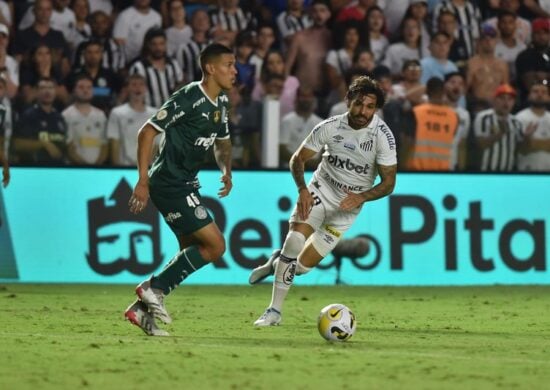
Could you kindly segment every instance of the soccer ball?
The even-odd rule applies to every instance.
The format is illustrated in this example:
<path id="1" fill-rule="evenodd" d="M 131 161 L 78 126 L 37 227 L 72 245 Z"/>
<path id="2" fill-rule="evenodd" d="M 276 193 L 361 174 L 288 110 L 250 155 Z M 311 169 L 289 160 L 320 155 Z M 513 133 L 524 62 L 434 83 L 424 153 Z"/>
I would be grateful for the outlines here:
<path id="1" fill-rule="evenodd" d="M 355 316 L 351 310 L 346 306 L 342 304 L 330 304 L 322 309 L 318 318 L 318 330 L 322 337 L 329 341 L 345 341 L 352 337 L 356 329 L 356 321 Z"/>

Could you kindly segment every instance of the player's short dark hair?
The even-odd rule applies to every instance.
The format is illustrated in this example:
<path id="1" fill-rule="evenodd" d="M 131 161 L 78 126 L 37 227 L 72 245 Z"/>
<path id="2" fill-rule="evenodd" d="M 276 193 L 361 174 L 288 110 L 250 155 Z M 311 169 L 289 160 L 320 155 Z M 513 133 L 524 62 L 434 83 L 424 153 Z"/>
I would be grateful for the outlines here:
<path id="1" fill-rule="evenodd" d="M 376 95 L 376 108 L 382 108 L 385 103 L 385 95 L 383 91 L 377 82 L 371 78 L 367 76 L 360 76 L 351 83 L 347 92 L 346 97 L 347 101 L 351 101 L 355 99 L 360 96 L 372 95 Z"/>
<path id="2" fill-rule="evenodd" d="M 233 54 L 232 50 L 226 46 L 218 43 L 214 43 L 209 45 L 202 50 L 200 54 L 199 60 L 200 66 L 203 72 L 205 71 L 206 64 L 210 63 L 219 57 L 224 54 Z"/>
<path id="3" fill-rule="evenodd" d="M 432 77 L 427 81 L 426 88 L 426 92 L 428 96 L 428 97 L 437 96 L 443 95 L 445 90 L 444 89 L 444 81 L 441 79 L 437 77 Z"/>
<path id="4" fill-rule="evenodd" d="M 455 71 L 445 74 L 444 81 L 447 82 L 452 78 L 456 76 L 461 77 L 464 81 L 465 79 L 465 78 L 464 74 L 458 71 Z"/>

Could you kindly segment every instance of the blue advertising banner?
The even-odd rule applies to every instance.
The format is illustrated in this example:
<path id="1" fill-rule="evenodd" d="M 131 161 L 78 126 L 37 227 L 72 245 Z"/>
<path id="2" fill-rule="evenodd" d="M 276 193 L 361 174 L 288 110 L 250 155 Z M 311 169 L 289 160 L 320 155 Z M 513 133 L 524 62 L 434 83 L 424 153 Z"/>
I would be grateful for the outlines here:
<path id="1" fill-rule="evenodd" d="M 354 285 L 474 285 L 497 284 L 550 284 L 550 273 L 548 269 L 547 226 L 550 221 L 550 180 L 546 175 L 399 174 L 396 188 L 392 196 L 367 204 L 346 237 L 365 236 L 371 244 L 365 257 L 336 259 L 331 254 L 324 259 L 320 268 L 296 279 L 296 284 L 333 284 L 338 276 L 342 282 Z M 152 204 L 138 217 L 129 213 L 127 203 L 137 176 L 134 169 L 68 169 L 13 168 L 11 185 L 3 192 L 3 224 L 0 228 L 0 281 L 75 283 L 136 283 L 151 273 L 158 272 L 177 251 L 177 241 Z M 280 247 L 288 228 L 287 221 L 296 198 L 295 187 L 289 172 L 244 171 L 234 173 L 234 189 L 230 196 L 221 200 L 214 197 L 219 187 L 219 171 L 204 171 L 200 177 L 204 201 L 227 239 L 227 251 L 221 260 L 191 276 L 187 282 L 198 284 L 246 284 L 251 269 L 265 261 L 273 249 Z"/>

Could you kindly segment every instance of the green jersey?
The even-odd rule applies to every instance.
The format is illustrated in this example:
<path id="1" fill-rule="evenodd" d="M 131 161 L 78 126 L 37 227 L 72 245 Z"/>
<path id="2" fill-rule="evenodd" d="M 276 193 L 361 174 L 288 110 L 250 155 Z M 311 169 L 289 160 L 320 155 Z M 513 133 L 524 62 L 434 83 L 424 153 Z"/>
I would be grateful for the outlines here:
<path id="1" fill-rule="evenodd" d="M 227 95 L 221 92 L 214 102 L 207 96 L 199 82 L 192 82 L 175 92 L 148 122 L 157 130 L 163 132 L 165 136 L 158 156 L 153 163 L 149 173 L 151 189 L 167 194 L 177 194 L 183 189 L 189 189 L 195 185 L 199 169 L 204 163 L 207 152 L 214 143 L 215 139 L 229 139 L 228 118 L 227 119 L 229 102 Z"/>

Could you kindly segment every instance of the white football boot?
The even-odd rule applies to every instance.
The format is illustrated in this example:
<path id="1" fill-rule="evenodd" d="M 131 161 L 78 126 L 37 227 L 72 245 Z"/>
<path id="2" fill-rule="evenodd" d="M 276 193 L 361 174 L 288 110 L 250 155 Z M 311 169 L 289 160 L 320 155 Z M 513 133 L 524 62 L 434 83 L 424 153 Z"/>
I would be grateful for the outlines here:
<path id="1" fill-rule="evenodd" d="M 164 304 L 164 295 L 162 291 L 158 289 L 152 288 L 150 284 L 150 280 L 146 280 L 137 286 L 135 291 L 137 295 L 143 302 L 148 307 L 149 311 L 154 317 L 158 319 L 164 323 L 168 324 L 172 322 L 172 318 L 167 311 Z"/>
<path id="2" fill-rule="evenodd" d="M 281 318 L 281 313 L 275 309 L 270 307 L 270 308 L 266 309 L 266 310 L 259 319 L 254 322 L 254 326 L 259 327 L 272 326 L 276 326 L 280 324 L 281 322 L 282 316 Z"/>
<path id="3" fill-rule="evenodd" d="M 154 318 L 147 310 L 147 306 L 140 300 L 137 300 L 129 306 L 126 310 L 124 314 L 125 318 L 133 324 L 137 326 L 144 331 L 147 335 L 152 336 L 169 336 L 168 332 L 164 330 L 159 328 L 156 324 Z"/>
<path id="4" fill-rule="evenodd" d="M 276 262 L 278 261 L 281 251 L 279 248 L 272 253 L 270 257 L 266 263 L 253 269 L 249 277 L 249 284 L 256 284 L 262 281 L 269 276 L 274 274 L 275 270 Z"/>

